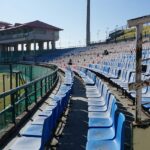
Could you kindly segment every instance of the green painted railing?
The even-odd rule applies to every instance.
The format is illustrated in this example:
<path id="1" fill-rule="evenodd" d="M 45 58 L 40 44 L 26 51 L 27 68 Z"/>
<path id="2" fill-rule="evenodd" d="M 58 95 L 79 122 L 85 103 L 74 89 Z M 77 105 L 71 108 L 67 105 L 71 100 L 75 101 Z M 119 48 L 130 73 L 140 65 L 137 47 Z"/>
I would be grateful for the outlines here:
<path id="1" fill-rule="evenodd" d="M 23 85 L 9 91 L 0 94 L 0 103 L 1 107 L 0 114 L 0 132 L 1 132 L 11 124 L 13 123 L 14 125 L 16 122 L 16 118 L 24 112 L 29 110 L 29 106 L 30 106 L 34 103 L 36 104 L 38 100 L 45 96 L 47 92 L 51 90 L 53 86 L 56 82 L 58 77 L 57 73 L 58 69 L 56 66 L 32 66 L 32 71 L 34 67 L 38 74 L 39 73 L 38 68 L 39 67 L 42 72 L 42 67 L 44 71 L 43 71 L 41 76 L 37 78 L 36 79 L 37 75 L 32 75 L 32 77 L 36 77 L 34 79 L 29 82 Z"/>

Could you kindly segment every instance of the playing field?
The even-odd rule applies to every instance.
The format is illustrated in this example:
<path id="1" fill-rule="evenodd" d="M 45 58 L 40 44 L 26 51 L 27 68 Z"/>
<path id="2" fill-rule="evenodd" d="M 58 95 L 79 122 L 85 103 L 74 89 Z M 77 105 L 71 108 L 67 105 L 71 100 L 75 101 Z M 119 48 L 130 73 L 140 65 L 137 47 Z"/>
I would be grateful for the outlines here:
<path id="1" fill-rule="evenodd" d="M 5 75 L 5 91 L 11 90 L 10 89 L 10 78 L 9 74 L 3 73 L 0 73 L 0 93 L 4 92 L 3 91 L 3 74 Z M 15 77 L 13 76 L 12 80 L 12 84 L 13 88 L 16 86 L 15 83 L 16 85 L 15 81 Z"/>
<path id="2" fill-rule="evenodd" d="M 2 93 L 4 88 L 3 85 L 3 75 L 5 74 L 5 91 L 11 90 L 10 89 L 10 78 L 9 74 L 3 73 L 0 73 L 0 95 Z M 4 99 L 0 99 L 0 111 L 3 110 L 4 106 L 4 105 L 7 106 L 10 104 L 10 96 L 7 96 L 5 99 L 5 104 L 4 103 Z M 12 81 L 13 85 L 12 83 L 13 88 L 16 87 L 15 77 L 13 76 Z"/>

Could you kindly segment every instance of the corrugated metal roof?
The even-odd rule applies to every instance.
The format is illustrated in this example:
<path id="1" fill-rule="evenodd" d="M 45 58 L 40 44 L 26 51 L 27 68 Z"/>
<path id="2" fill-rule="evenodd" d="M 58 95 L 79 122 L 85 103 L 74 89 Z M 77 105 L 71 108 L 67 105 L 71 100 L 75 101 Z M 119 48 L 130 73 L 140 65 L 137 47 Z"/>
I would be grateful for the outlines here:
<path id="1" fill-rule="evenodd" d="M 8 26 L 6 23 L 6 27 L 8 27 L 0 30 L 0 31 L 11 30 L 21 28 L 27 27 L 32 28 L 37 28 L 46 29 L 54 31 L 59 31 L 63 30 L 63 29 L 50 25 L 46 23 L 42 22 L 38 20 L 35 21 L 22 24 L 17 23 L 17 25 L 11 26 L 10 25 L 12 24 L 8 24 Z"/>

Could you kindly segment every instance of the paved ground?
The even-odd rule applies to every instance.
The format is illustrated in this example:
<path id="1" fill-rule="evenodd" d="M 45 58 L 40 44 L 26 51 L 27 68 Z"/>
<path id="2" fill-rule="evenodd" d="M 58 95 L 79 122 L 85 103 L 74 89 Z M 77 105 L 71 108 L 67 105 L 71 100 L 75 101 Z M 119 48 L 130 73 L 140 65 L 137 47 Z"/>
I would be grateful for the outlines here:
<path id="1" fill-rule="evenodd" d="M 62 137 L 58 140 L 59 146 L 55 149 L 60 150 L 85 150 L 86 143 L 86 139 L 88 127 L 88 116 L 87 107 L 87 103 L 85 95 L 85 89 L 83 85 L 79 79 L 75 78 L 75 80 L 73 88 L 73 94 L 71 100 L 71 110 L 68 117 L 66 126 L 65 126 L 63 131 L 62 132 Z"/>

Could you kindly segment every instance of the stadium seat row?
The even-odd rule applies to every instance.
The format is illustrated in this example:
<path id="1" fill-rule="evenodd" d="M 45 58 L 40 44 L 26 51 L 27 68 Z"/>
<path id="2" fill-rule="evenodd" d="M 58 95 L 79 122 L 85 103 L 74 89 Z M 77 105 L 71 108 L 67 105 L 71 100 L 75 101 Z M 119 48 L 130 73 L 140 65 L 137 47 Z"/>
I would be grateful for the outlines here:
<path id="1" fill-rule="evenodd" d="M 88 101 L 88 119 L 89 117 L 88 125 L 89 129 L 88 130 L 87 139 L 86 150 L 99 150 L 97 149 L 104 150 L 109 150 L 113 149 L 118 150 L 123 150 L 124 148 L 124 131 L 125 127 L 124 126 L 125 120 L 125 116 L 121 113 L 119 113 L 118 108 L 116 103 L 117 103 L 116 99 L 105 84 L 98 78 L 97 78 L 95 74 L 88 71 L 84 68 L 80 68 L 80 70 L 76 72 L 81 76 L 85 84 L 86 90 L 86 94 Z M 88 84 L 92 81 L 88 82 L 87 83 L 89 77 L 94 83 L 95 84 Z"/>
<path id="2" fill-rule="evenodd" d="M 73 83 L 73 72 L 72 74 L 71 70 L 66 70 L 65 73 L 65 78 L 64 82 L 60 87 L 56 95 L 52 95 L 52 100 L 50 101 L 50 105 L 48 106 L 34 118 L 32 122 L 28 123 L 20 132 L 20 137 L 18 138 L 17 139 L 11 147 L 10 149 L 13 150 L 28 150 L 26 149 L 38 150 L 36 149 L 44 150 L 46 144 L 50 143 L 51 140 L 53 136 L 55 130 L 57 126 L 57 122 L 58 122 L 60 118 L 68 104 L 69 98 L 71 94 L 72 91 L 71 91 Z"/>
<path id="3" fill-rule="evenodd" d="M 131 92 L 128 87 L 129 83 L 131 83 L 135 82 L 135 67 L 128 67 L 130 66 L 126 67 L 124 66 L 128 66 L 124 63 L 124 65 L 119 66 L 120 63 L 119 62 L 120 58 L 116 58 L 114 59 L 106 61 L 108 62 L 104 62 L 101 64 L 89 64 L 89 69 L 90 69 L 98 73 L 99 73 L 108 79 L 108 81 L 109 81 L 117 87 L 117 88 L 122 89 L 123 93 L 125 93 L 125 95 L 128 95 L 133 101 L 134 104 L 135 102 L 135 97 L 136 95 L 135 90 L 131 90 Z M 142 88 L 142 97 L 141 101 L 142 105 L 143 108 L 150 113 L 150 87 L 148 86 Z M 142 80 L 146 80 L 150 78 L 150 73 L 149 61 L 147 61 L 146 68 L 145 72 L 142 73 Z M 134 57 L 130 55 L 124 55 L 123 59 L 126 58 L 125 60 L 128 61 L 132 58 Z M 116 61 L 118 65 L 114 65 L 114 61 Z M 121 61 L 123 61 L 122 59 Z M 132 57 L 129 57 L 130 56 Z"/>

